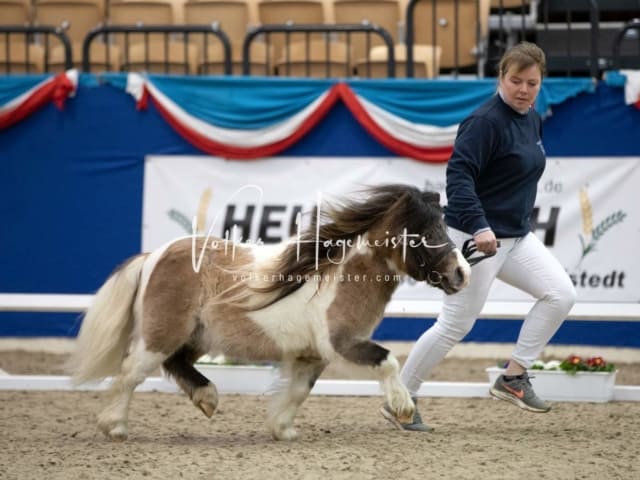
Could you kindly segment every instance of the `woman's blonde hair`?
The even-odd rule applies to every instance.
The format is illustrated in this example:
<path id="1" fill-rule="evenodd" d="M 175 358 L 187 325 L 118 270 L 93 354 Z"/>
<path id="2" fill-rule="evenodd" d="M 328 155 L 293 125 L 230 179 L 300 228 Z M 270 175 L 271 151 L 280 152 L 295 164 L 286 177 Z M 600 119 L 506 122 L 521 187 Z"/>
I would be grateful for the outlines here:
<path id="1" fill-rule="evenodd" d="M 537 65 L 541 72 L 542 76 L 546 75 L 546 60 L 545 55 L 541 48 L 533 43 L 527 42 L 522 42 L 509 48 L 503 55 L 498 65 L 499 76 L 502 77 L 507 73 L 512 66 L 516 66 L 516 71 L 519 72 L 532 66 Z"/>

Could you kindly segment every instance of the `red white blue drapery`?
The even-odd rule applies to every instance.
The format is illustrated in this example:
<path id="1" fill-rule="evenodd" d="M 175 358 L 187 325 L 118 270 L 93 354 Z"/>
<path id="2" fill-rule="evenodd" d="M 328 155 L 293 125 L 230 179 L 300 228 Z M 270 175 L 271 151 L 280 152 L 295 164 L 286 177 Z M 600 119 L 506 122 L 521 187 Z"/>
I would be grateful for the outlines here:
<path id="1" fill-rule="evenodd" d="M 444 162 L 449 158 L 460 121 L 496 91 L 495 80 L 447 81 L 420 82 L 411 80 L 334 82 L 326 80 L 295 80 L 298 90 L 292 93 L 292 79 L 266 79 L 234 78 L 231 84 L 229 79 L 155 76 L 145 76 L 131 72 L 122 86 L 136 98 L 138 109 L 145 109 L 150 97 L 166 121 L 188 141 L 207 153 L 228 158 L 249 159 L 274 155 L 295 143 L 319 122 L 337 101 L 342 101 L 362 126 L 380 143 L 398 155 L 423 161 Z M 550 105 L 560 103 L 570 97 L 595 88 L 590 79 L 557 79 L 546 84 L 536 107 L 545 113 L 550 111 Z M 117 84 L 123 80 L 105 77 L 108 81 Z M 283 96 L 279 90 L 286 85 L 287 97 Z"/>
<path id="2" fill-rule="evenodd" d="M 39 76 L 30 75 L 5 77 L 8 81 L 0 81 L 0 129 L 6 128 L 20 121 L 49 102 L 53 102 L 59 109 L 63 109 L 65 100 L 74 94 L 77 88 L 78 80 L 78 74 L 76 70 L 71 70 L 55 76 Z"/>
<path id="3" fill-rule="evenodd" d="M 215 110 L 220 104 L 213 101 L 209 104 L 212 112 L 191 112 L 187 104 L 179 104 L 172 99 L 172 94 L 180 97 L 180 86 L 174 79 L 150 77 L 144 77 L 138 74 L 128 74 L 126 90 L 136 98 L 138 107 L 144 109 L 150 97 L 162 116 L 188 141 L 207 153 L 228 158 L 249 159 L 272 156 L 292 145 L 300 139 L 322 119 L 337 101 L 342 101 L 366 130 L 379 142 L 400 155 L 427 161 L 447 161 L 457 129 L 457 124 L 442 127 L 411 122 L 378 106 L 345 83 L 332 83 L 321 81 L 303 82 L 299 99 L 278 98 L 278 102 L 297 103 L 291 108 L 284 109 L 284 115 L 278 116 L 266 111 L 268 118 L 251 120 L 251 106 L 255 101 L 252 97 L 261 89 L 251 80 L 244 82 L 239 78 L 232 87 L 238 97 L 233 101 L 234 92 L 228 91 L 228 96 L 237 106 L 238 117 L 228 114 L 218 119 Z M 201 93 L 203 98 L 209 95 L 206 89 L 221 89 L 227 91 L 228 85 L 224 82 L 203 82 Z M 259 94 L 267 98 L 273 95 L 277 87 L 271 84 Z M 286 81 L 287 88 L 291 89 L 291 83 Z M 490 95 L 490 89 L 484 93 Z"/>
<path id="4" fill-rule="evenodd" d="M 352 80 L 348 81 L 257 77 L 200 77 L 130 74 L 79 75 L 74 70 L 55 76 L 38 76 L 4 77 L 0 83 L 0 128 L 5 128 L 17 122 L 51 100 L 61 108 L 66 98 L 76 92 L 78 82 L 85 87 L 105 82 L 128 92 L 136 99 L 137 108 L 144 109 L 151 100 L 161 115 L 182 137 L 205 153 L 232 159 L 252 159 L 276 155 L 297 142 L 319 123 L 337 102 L 342 102 L 365 130 L 377 141 L 399 156 L 430 162 L 444 162 L 449 158 L 459 123 L 496 91 L 496 79 L 462 80 Z M 576 95 L 594 90 L 595 84 L 588 78 L 546 79 L 535 107 L 545 115 L 549 115 L 551 106 L 559 104 Z"/>
<path id="5" fill-rule="evenodd" d="M 625 103 L 628 105 L 633 105 L 640 109 L 640 71 L 636 70 L 619 70 L 621 71 L 607 72 L 605 79 L 608 84 L 615 86 L 624 86 L 625 94 Z"/>

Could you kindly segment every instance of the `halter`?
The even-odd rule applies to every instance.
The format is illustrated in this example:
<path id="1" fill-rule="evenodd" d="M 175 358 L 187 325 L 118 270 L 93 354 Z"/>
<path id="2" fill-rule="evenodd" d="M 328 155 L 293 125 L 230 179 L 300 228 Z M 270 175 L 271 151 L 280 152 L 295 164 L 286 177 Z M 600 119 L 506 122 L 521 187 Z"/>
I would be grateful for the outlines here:
<path id="1" fill-rule="evenodd" d="M 437 285 L 441 283 L 442 279 L 442 274 L 435 270 L 435 267 L 444 260 L 444 258 L 452 252 L 456 248 L 454 244 L 448 241 L 441 249 L 437 256 L 431 260 L 426 269 L 430 271 L 427 275 L 427 282 L 433 285 Z"/>

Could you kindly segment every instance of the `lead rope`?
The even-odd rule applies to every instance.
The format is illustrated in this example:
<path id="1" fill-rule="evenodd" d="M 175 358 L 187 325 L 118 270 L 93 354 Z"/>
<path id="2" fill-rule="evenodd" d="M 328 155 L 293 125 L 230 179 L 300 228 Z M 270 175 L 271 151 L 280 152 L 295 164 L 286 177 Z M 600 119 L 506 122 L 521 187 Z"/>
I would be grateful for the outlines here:
<path id="1" fill-rule="evenodd" d="M 461 252 L 471 267 L 482 261 L 488 258 L 490 258 L 496 255 L 497 251 L 493 253 L 484 255 L 478 256 L 471 258 L 471 256 L 477 252 L 477 247 L 472 237 L 464 242 Z M 499 240 L 497 240 L 497 246 L 498 248 L 502 245 Z"/>

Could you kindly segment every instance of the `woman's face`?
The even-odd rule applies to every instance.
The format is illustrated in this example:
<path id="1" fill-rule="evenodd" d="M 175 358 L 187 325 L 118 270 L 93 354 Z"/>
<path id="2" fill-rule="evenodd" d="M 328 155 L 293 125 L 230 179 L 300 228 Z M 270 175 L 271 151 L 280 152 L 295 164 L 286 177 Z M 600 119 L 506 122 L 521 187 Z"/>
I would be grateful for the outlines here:
<path id="1" fill-rule="evenodd" d="M 531 105 L 533 105 L 541 87 L 542 75 L 540 68 L 536 64 L 517 72 L 517 66 L 511 66 L 507 72 L 500 78 L 500 88 L 505 102 L 515 110 L 523 113 L 527 111 Z"/>

